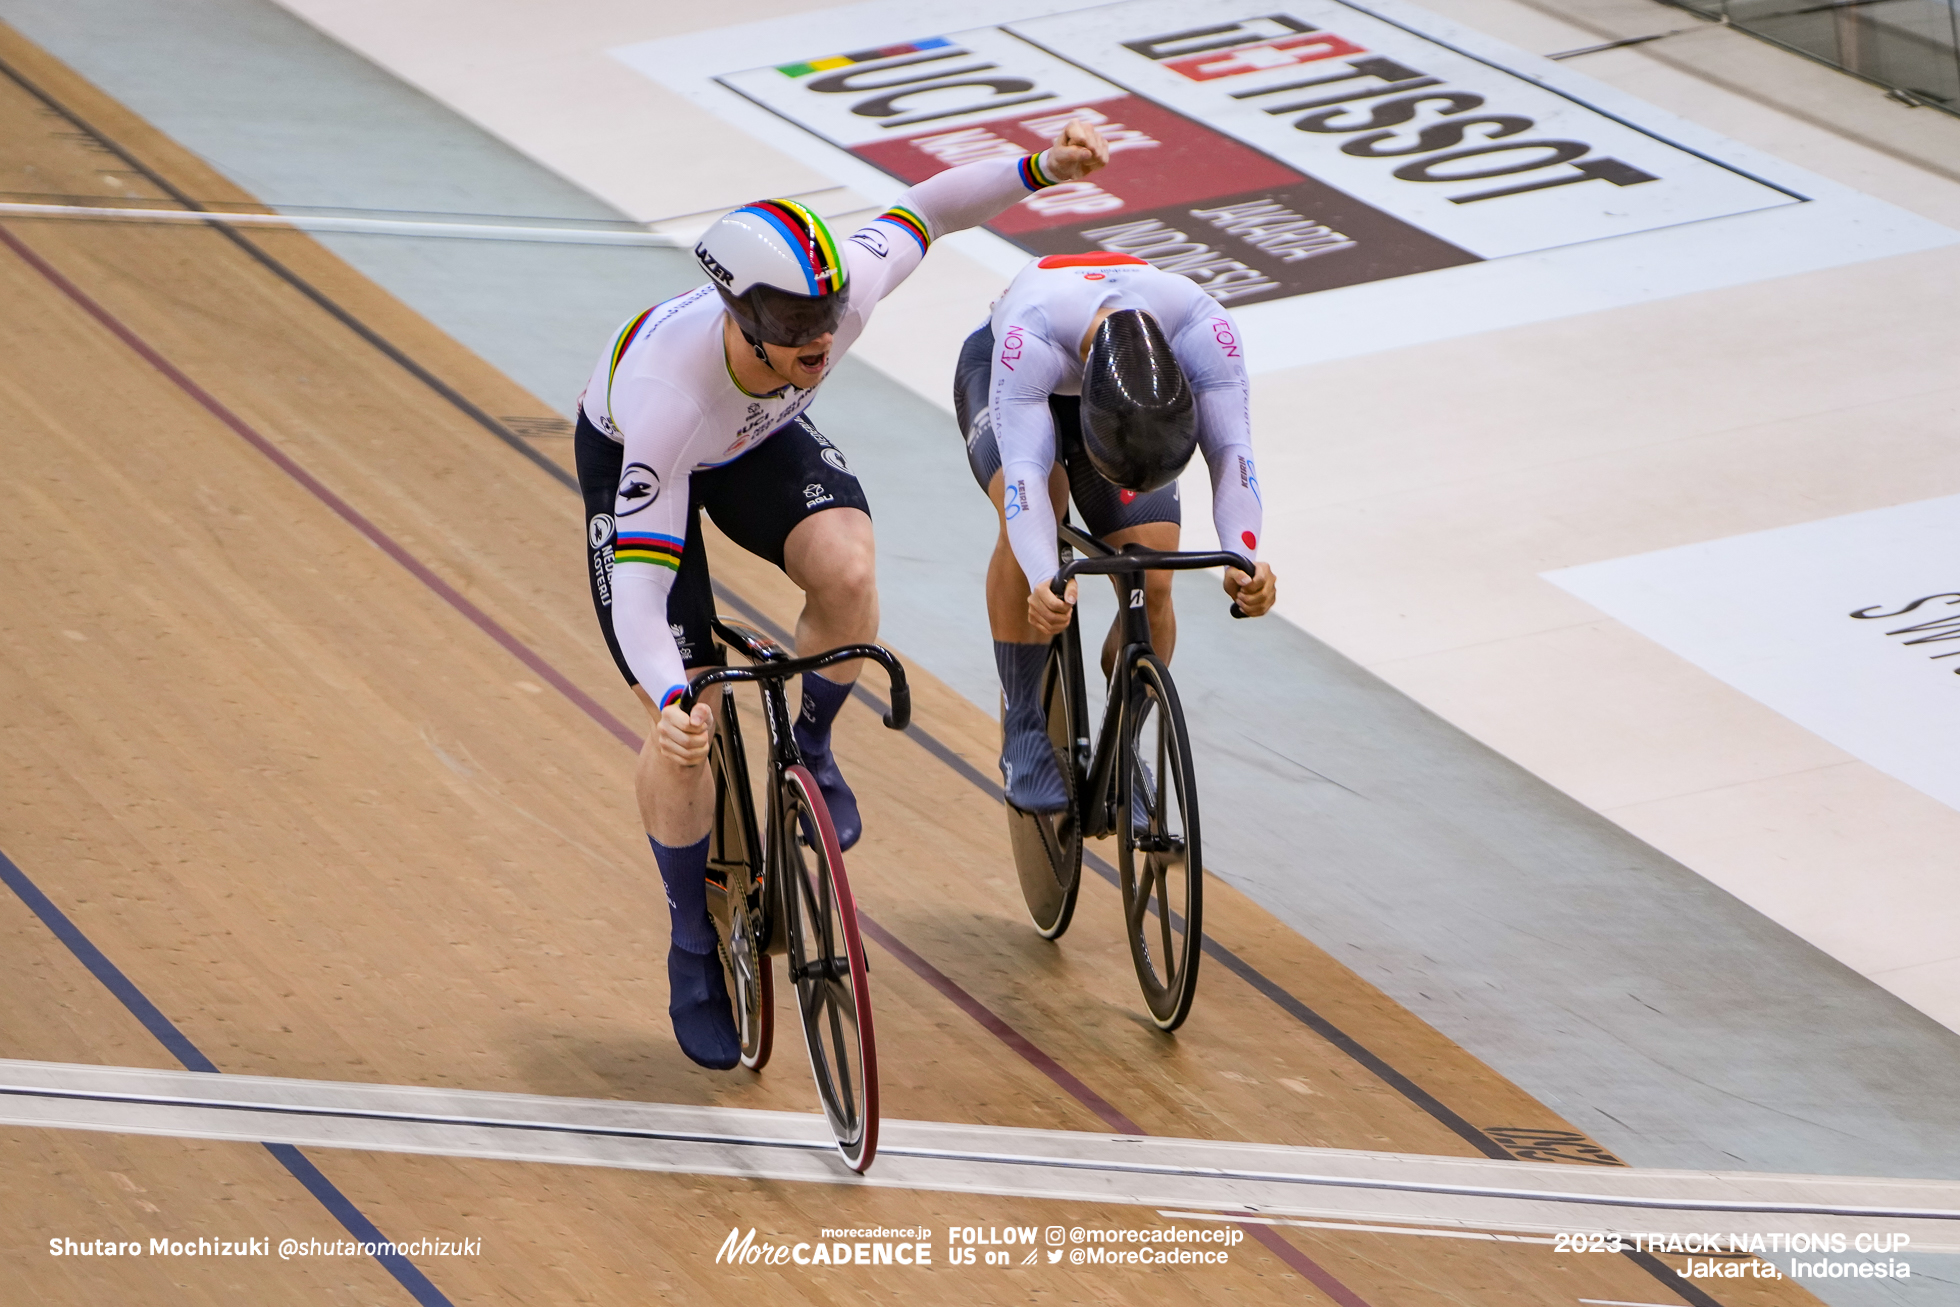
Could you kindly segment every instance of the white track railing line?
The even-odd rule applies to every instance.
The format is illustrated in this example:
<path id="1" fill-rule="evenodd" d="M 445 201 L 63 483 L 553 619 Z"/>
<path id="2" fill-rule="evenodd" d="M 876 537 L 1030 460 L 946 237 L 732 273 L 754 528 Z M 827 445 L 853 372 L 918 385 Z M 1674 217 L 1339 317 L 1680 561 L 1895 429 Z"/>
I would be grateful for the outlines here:
<path id="1" fill-rule="evenodd" d="M 672 234 L 642 230 L 610 230 L 431 221 L 144 208 L 102 207 L 0 202 L 0 217 L 178 224 L 218 223 L 241 227 L 282 228 L 318 232 L 548 243 L 688 249 L 693 242 Z"/>

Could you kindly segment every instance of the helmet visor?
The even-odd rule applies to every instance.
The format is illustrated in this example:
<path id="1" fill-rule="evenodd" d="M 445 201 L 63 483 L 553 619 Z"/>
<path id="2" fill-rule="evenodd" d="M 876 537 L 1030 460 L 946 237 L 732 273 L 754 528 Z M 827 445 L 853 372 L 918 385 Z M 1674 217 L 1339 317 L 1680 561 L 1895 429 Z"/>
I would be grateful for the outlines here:
<path id="1" fill-rule="evenodd" d="M 789 347 L 808 344 L 836 330 L 848 306 L 848 287 L 820 297 L 795 295 L 766 285 L 757 285 L 744 298 L 754 318 L 754 335 L 768 344 Z"/>

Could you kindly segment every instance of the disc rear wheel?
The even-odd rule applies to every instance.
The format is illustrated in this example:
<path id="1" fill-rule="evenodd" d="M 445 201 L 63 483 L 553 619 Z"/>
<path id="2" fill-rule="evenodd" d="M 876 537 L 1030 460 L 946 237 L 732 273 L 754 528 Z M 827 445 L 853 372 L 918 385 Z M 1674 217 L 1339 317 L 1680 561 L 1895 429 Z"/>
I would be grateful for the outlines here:
<path id="1" fill-rule="evenodd" d="M 1067 807 L 1058 813 L 1031 813 L 1007 804 L 1011 845 L 1026 906 L 1038 934 L 1055 940 L 1068 928 L 1078 896 L 1082 855 L 1081 799 L 1083 784 L 1076 739 L 1082 734 L 1081 708 L 1070 688 L 1064 641 L 1052 642 L 1042 678 L 1042 702 L 1049 738 L 1067 797 Z"/>
<path id="2" fill-rule="evenodd" d="M 1129 948 L 1152 1021 L 1166 1031 L 1176 1029 L 1188 1016 L 1195 994 L 1202 939 L 1202 871 L 1196 791 L 1187 734 L 1177 695 L 1164 664 L 1154 654 L 1139 654 L 1131 669 L 1131 693 L 1125 706 L 1118 776 L 1117 836 L 1120 885 Z"/>
<path id="3" fill-rule="evenodd" d="M 817 1091 L 845 1162 L 858 1172 L 866 1170 L 875 1156 L 878 1128 L 878 1091 L 875 1046 L 865 960 L 855 906 L 832 821 L 814 779 L 800 764 L 785 772 L 781 827 L 776 833 L 790 970 Z M 803 829 L 813 833 L 807 844 L 799 837 Z"/>

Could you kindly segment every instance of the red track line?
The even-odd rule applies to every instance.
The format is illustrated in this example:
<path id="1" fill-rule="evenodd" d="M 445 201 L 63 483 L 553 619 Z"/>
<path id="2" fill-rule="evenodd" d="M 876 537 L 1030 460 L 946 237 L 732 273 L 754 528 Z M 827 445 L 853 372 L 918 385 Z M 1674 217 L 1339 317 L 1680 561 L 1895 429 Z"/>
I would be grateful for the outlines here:
<path id="1" fill-rule="evenodd" d="M 866 932 L 928 984 L 1029 1063 L 1038 1069 L 1106 1123 L 1115 1133 L 1142 1136 L 1147 1132 L 933 965 L 904 944 L 860 909 L 860 925 Z"/>
<path id="2" fill-rule="evenodd" d="M 628 747 L 639 751 L 642 739 L 537 654 L 173 364 L 2 225 L 0 240 L 97 322 L 451 606 Z M 1144 1130 L 960 986 L 861 911 L 860 920 L 871 936 L 927 983 L 1121 1134 L 1144 1135 Z M 1263 1245 L 1344 1307 L 1371 1306 L 1266 1224 L 1242 1223 Z"/>
<path id="3" fill-rule="evenodd" d="M 169 361 L 2 226 L 0 240 L 14 252 L 164 376 L 280 468 L 355 529 L 613 735 L 636 750 L 641 747 L 641 738 L 531 649 L 360 513 Z"/>

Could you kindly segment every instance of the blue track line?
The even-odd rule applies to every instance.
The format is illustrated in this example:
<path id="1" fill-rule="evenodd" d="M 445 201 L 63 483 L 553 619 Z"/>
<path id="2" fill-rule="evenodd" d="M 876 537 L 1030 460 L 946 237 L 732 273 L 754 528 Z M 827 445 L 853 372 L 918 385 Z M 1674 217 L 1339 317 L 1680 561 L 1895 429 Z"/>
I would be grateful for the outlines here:
<path id="1" fill-rule="evenodd" d="M 109 992 L 189 1071 L 221 1075 L 219 1068 L 138 988 L 6 854 L 0 850 L 0 879 Z M 355 1240 L 362 1243 L 392 1243 L 298 1148 L 291 1145 L 264 1143 L 263 1147 L 334 1216 Z M 422 1307 L 453 1307 L 452 1303 L 407 1257 L 391 1253 L 376 1253 L 376 1259 Z"/>

